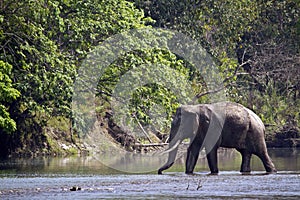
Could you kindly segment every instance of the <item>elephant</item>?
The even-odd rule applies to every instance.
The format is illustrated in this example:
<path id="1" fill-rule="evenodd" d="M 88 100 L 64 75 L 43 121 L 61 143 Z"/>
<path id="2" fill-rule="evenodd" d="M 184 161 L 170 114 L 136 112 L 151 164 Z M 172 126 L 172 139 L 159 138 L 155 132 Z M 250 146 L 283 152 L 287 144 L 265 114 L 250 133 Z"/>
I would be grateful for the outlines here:
<path id="1" fill-rule="evenodd" d="M 162 171 L 171 167 L 175 160 L 179 145 L 184 139 L 191 139 L 187 150 L 186 167 L 185 174 L 193 174 L 194 169 L 199 156 L 200 151 L 205 147 L 206 156 L 211 174 L 218 174 L 219 170 L 218 167 L 217 150 L 219 147 L 230 148 L 234 148 L 242 155 L 242 163 L 239 171 L 243 174 L 247 174 L 251 173 L 250 162 L 252 154 L 258 156 L 261 160 L 267 173 L 276 173 L 276 169 L 271 159 L 268 154 L 265 139 L 265 127 L 262 121 L 254 112 L 240 104 L 226 101 L 227 102 L 221 102 L 209 104 L 187 105 L 182 105 L 177 109 L 171 125 L 169 140 L 169 146 L 165 153 L 168 153 L 168 161 L 158 170 L 158 174 L 162 174 Z"/>

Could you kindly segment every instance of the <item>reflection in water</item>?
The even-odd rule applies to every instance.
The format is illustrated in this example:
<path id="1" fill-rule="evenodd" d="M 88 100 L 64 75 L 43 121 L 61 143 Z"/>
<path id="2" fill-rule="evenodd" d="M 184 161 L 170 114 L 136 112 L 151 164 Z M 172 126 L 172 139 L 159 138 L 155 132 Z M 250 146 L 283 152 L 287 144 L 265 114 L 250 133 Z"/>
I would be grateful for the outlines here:
<path id="1" fill-rule="evenodd" d="M 275 164 L 278 169 L 278 170 L 289 171 L 300 171 L 300 149 L 295 149 L 297 148 L 292 149 L 290 148 L 286 148 L 284 149 L 273 149 L 269 150 L 270 157 L 273 159 Z"/>
<path id="2" fill-rule="evenodd" d="M 124 174 L 124 172 L 133 171 L 138 168 L 140 169 L 135 172 L 141 172 L 143 167 L 145 172 L 149 172 L 148 169 L 153 169 L 151 173 L 156 173 L 156 169 L 152 166 L 162 166 L 166 160 L 165 157 L 154 161 L 156 162 L 151 166 L 147 166 L 150 162 L 134 163 L 136 155 L 130 154 L 127 156 L 121 157 L 117 160 L 111 160 L 109 166 L 113 166 L 113 168 L 106 166 L 110 158 L 116 158 L 108 154 L 102 154 L 98 156 L 72 157 L 50 157 L 28 158 L 21 158 L 4 160 L 0 162 L 0 174 L 4 175 L 9 174 L 76 174 Z M 278 171 L 300 171 L 300 149 L 268 149 L 269 153 Z M 224 149 L 219 152 L 219 165 L 220 171 L 240 171 L 241 157 L 239 153 L 232 149 Z M 184 172 L 185 155 L 179 158 L 178 158 L 175 164 L 167 171 L 172 172 Z M 195 172 L 209 172 L 209 170 L 205 156 L 202 154 L 199 159 Z M 254 155 L 251 162 L 252 171 L 265 171 L 261 161 Z M 103 163 L 101 159 L 105 160 Z"/>
<path id="3" fill-rule="evenodd" d="M 107 167 L 102 164 L 97 160 L 89 156 L 79 157 L 73 156 L 75 157 L 49 157 L 27 158 L 9 159 L 1 162 L 0 167 L 0 173 L 3 174 L 47 174 L 51 175 L 52 174 L 75 174 L 73 175 L 80 174 L 107 174 L 116 173 L 116 171 Z"/>

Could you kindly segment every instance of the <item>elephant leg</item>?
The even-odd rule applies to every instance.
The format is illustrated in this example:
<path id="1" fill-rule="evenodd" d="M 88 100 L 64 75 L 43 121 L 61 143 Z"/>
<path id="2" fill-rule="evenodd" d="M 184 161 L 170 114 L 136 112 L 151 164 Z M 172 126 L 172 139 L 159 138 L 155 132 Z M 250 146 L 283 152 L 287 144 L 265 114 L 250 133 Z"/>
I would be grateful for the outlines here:
<path id="1" fill-rule="evenodd" d="M 250 162 L 251 164 L 251 158 L 252 154 L 246 150 L 242 149 L 244 150 L 237 150 L 241 153 L 242 157 L 242 162 L 240 172 L 243 174 L 249 174 L 251 171 Z"/>
<path id="2" fill-rule="evenodd" d="M 187 152 L 186 167 L 186 172 L 184 173 L 189 174 L 193 174 L 194 169 L 198 159 L 200 151 L 201 145 L 194 143 L 192 143 L 189 147 Z"/>
<path id="3" fill-rule="evenodd" d="M 259 154 L 256 154 L 261 160 L 262 161 L 264 166 L 267 173 L 276 173 L 277 171 L 271 159 L 268 154 L 266 149 L 264 150 L 263 151 L 263 152 Z"/>
<path id="4" fill-rule="evenodd" d="M 208 164 L 212 175 L 214 175 L 218 174 L 219 170 L 218 169 L 218 164 L 217 151 L 217 147 L 214 147 L 207 155 Z"/>

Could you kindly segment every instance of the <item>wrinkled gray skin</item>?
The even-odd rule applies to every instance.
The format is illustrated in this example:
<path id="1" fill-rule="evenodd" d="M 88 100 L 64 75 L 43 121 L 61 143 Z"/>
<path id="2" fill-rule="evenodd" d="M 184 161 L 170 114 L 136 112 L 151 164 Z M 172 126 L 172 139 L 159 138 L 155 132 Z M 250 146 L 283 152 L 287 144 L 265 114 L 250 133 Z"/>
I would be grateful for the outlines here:
<path id="1" fill-rule="evenodd" d="M 176 110 L 176 114 L 172 122 L 169 141 L 169 147 L 166 152 L 169 152 L 168 160 L 167 163 L 158 170 L 158 174 L 162 174 L 162 171 L 171 167 L 175 160 L 179 144 L 186 138 L 190 138 L 190 144 L 187 150 L 186 169 L 186 174 L 192 174 L 200 152 L 205 146 L 209 167 L 212 174 L 218 174 L 217 151 L 218 147 L 234 148 L 242 154 L 242 162 L 240 170 L 243 174 L 251 173 L 250 162 L 252 154 L 257 155 L 262 161 L 267 173 L 275 173 L 276 171 L 275 167 L 267 152 L 267 150 L 264 136 L 265 128 L 260 118 L 253 112 L 240 104 L 229 102 L 222 102 L 220 103 L 208 104 L 190 105 L 182 106 Z"/>

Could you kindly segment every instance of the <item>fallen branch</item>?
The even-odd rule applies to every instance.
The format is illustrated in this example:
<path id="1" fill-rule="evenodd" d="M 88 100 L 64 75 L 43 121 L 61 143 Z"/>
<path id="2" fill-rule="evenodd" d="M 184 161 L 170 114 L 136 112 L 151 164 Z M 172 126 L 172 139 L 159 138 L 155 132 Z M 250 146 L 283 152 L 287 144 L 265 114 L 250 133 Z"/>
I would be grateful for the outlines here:
<path id="1" fill-rule="evenodd" d="M 135 143 L 134 146 L 137 147 L 162 147 L 167 145 L 170 143 L 155 143 L 145 144 Z"/>
<path id="2" fill-rule="evenodd" d="M 136 120 L 140 128 L 150 143 L 153 143 L 147 132 L 145 131 L 143 127 L 140 123 L 138 119 L 134 113 L 133 116 Z"/>

